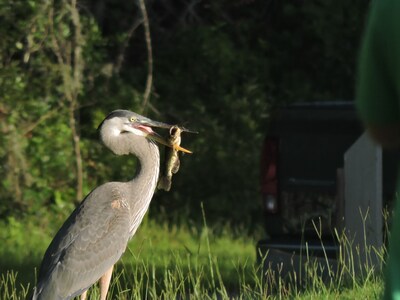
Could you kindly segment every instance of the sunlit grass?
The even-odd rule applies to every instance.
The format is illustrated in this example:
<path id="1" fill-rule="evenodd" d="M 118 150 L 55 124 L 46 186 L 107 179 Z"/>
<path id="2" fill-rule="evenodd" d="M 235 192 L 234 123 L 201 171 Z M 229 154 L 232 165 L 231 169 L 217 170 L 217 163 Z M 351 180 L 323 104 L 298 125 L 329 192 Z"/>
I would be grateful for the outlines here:
<path id="1" fill-rule="evenodd" d="M 147 220 L 140 228 L 129 245 L 127 250 L 118 264 L 113 275 L 112 293 L 122 299 L 142 299 L 143 294 L 150 297 L 183 292 L 180 288 L 184 282 L 184 293 L 209 290 L 215 287 L 214 280 L 209 280 L 210 274 L 210 261 L 214 272 L 213 278 L 222 282 L 228 286 L 236 285 L 236 276 L 235 265 L 254 264 L 256 259 L 255 242 L 254 238 L 241 235 L 234 237 L 227 227 L 224 231 L 219 228 L 217 235 L 212 228 L 204 227 L 200 228 L 185 226 L 178 227 L 165 224 L 159 224 L 153 220 Z M 31 294 L 35 279 L 35 274 L 40 264 L 41 258 L 51 239 L 52 234 L 27 222 L 19 221 L 12 219 L 11 222 L 4 225 L 12 228 L 6 232 L 0 233 L 6 235 L 3 243 L 0 247 L 0 275 L 4 275 L 0 282 L 0 299 L 10 299 L 10 290 L 14 293 L 11 299 L 24 299 L 27 293 Z M 97 288 L 89 290 L 89 296 L 95 299 L 98 292 Z M 194 286 L 188 290 L 189 282 Z"/>
<path id="2" fill-rule="evenodd" d="M 321 266 L 306 254 L 304 258 L 303 275 L 292 273 L 286 278 L 277 275 L 275 269 L 263 268 L 268 258 L 268 254 L 256 262 L 256 240 L 250 237 L 234 235 L 227 229 L 217 234 L 205 224 L 202 228 L 177 227 L 158 224 L 153 220 L 147 220 L 139 230 L 113 273 L 109 299 L 379 299 L 383 290 L 382 271 L 386 248 L 376 249 L 367 246 L 367 260 L 359 261 L 359 248 L 355 247 L 343 232 L 336 232 L 340 245 L 337 269 L 328 267 L 327 278 L 320 277 Z M 17 252 L 18 262 L 13 268 L 9 250 L 7 256 L 1 256 L 0 299 L 25 299 L 31 294 L 35 279 L 35 269 L 40 263 L 40 257 L 47 245 L 49 238 L 42 238 L 43 245 L 39 246 L 40 241 L 26 243 L 36 245 L 38 253 L 32 250 L 23 249 L 24 253 L 32 253 L 31 257 L 22 258 Z M 88 299 L 99 299 L 99 290 L 96 285 L 89 290 Z M 29 238 L 30 232 L 20 232 L 20 239 Z M 378 257 L 378 264 L 371 263 L 372 257 Z M 19 251 L 18 245 L 14 244 L 15 251 Z M 12 241 L 6 241 L 10 246 Z"/>

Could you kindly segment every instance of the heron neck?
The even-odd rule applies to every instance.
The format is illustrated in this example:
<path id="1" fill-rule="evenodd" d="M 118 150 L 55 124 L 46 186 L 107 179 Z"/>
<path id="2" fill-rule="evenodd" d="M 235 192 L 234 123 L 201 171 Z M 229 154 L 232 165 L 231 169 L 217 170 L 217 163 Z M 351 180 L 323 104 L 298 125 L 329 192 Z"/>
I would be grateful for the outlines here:
<path id="1" fill-rule="evenodd" d="M 135 182 L 141 182 L 141 186 L 146 186 L 147 190 L 150 186 L 152 191 L 154 191 L 159 175 L 160 161 L 159 149 L 158 149 L 157 145 L 151 142 L 148 142 L 146 147 L 141 151 L 136 152 L 139 161 L 139 165 L 137 174 Z"/>
<path id="2" fill-rule="evenodd" d="M 140 203 L 139 207 L 143 208 L 143 213 L 139 218 L 143 217 L 149 205 L 155 190 L 159 175 L 160 161 L 159 149 L 158 149 L 157 145 L 151 142 L 145 141 L 145 143 L 141 144 L 139 148 L 137 144 L 135 146 L 134 152 L 137 157 L 139 161 L 139 165 L 137 170 L 137 174 L 133 180 L 128 183 L 133 191 L 130 195 L 134 195 L 135 199 L 132 199 L 135 205 Z"/>

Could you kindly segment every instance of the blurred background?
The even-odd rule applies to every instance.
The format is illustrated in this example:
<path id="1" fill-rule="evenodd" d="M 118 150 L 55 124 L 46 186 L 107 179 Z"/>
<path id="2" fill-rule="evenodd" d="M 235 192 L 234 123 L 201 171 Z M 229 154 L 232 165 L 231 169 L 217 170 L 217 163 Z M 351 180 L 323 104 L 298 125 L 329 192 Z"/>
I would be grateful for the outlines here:
<path id="1" fill-rule="evenodd" d="M 51 237 L 74 208 L 93 188 L 107 181 L 128 180 L 135 174 L 136 160 L 132 157 L 116 157 L 99 143 L 97 128 L 105 116 L 114 109 L 129 109 L 159 121 L 181 124 L 200 133 L 183 135 L 182 145 L 195 153 L 181 157 L 181 170 L 174 176 L 171 192 L 157 191 L 151 205 L 146 222 L 155 222 L 167 227 L 203 228 L 202 202 L 208 226 L 218 235 L 228 228 L 231 234 L 254 236 L 263 231 L 263 222 L 259 175 L 261 149 L 270 118 L 276 108 L 283 105 L 307 101 L 353 101 L 357 55 L 369 0 L 290 0 L 286 1 L 268 0 L 159 0 L 139 1 L 92 0 L 68 1 L 0 0 L 0 227 L 0 237 L 8 246 L 1 250 L 2 257 L 16 249 L 26 249 L 23 255 L 36 254 L 36 267 Z M 28 247 L 26 233 L 33 235 Z"/>
<path id="2" fill-rule="evenodd" d="M 323 0 L 303 1 L 248 0 L 226 1 L 183 1 L 167 0 L 146 2 L 152 50 L 152 90 L 144 108 L 143 96 L 149 71 L 148 53 L 140 5 L 134 1 L 78 1 L 75 11 L 69 2 L 23 1 L 1 0 L 0 87 L 0 161 L 0 220 L 33 216 L 45 223 L 49 212 L 69 211 L 94 187 L 106 181 L 131 179 L 135 170 L 135 160 L 127 157 L 116 158 L 98 143 L 97 126 L 110 111 L 120 108 L 136 111 L 157 120 L 181 124 L 198 131 L 199 135 L 184 135 L 182 144 L 195 152 L 183 157 L 181 170 L 174 178 L 172 192 L 157 191 L 148 217 L 176 223 L 186 222 L 201 223 L 200 202 L 204 203 L 207 219 L 210 224 L 230 224 L 245 228 L 251 233 L 260 223 L 259 165 L 261 146 L 270 113 L 279 105 L 301 101 L 353 100 L 356 57 L 368 2 L 360 0 L 350 1 Z"/>

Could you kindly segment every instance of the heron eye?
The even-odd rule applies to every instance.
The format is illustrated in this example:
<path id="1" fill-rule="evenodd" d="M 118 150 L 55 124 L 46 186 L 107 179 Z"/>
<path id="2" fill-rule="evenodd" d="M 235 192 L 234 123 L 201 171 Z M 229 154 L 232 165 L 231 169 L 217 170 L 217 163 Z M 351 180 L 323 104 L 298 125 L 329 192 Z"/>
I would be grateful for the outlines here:
<path id="1" fill-rule="evenodd" d="M 137 118 L 133 116 L 130 118 L 130 122 L 136 122 L 137 120 Z"/>

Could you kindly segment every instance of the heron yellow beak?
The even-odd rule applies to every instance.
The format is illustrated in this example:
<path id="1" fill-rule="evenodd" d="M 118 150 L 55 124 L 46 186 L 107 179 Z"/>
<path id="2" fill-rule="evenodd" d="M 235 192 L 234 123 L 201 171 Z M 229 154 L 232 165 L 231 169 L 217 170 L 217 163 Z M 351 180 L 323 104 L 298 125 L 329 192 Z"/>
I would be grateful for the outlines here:
<path id="1" fill-rule="evenodd" d="M 193 152 L 180 146 L 181 145 L 173 144 L 169 143 L 169 142 L 155 132 L 153 131 L 147 135 L 148 138 L 157 142 L 161 144 L 171 148 L 177 151 L 180 151 L 185 153 L 192 154 Z"/>
<path id="2" fill-rule="evenodd" d="M 193 152 L 180 146 L 181 145 L 173 144 L 172 147 L 174 150 L 179 151 L 190 154 L 194 153 Z"/>
<path id="3" fill-rule="evenodd" d="M 142 131 L 147 133 L 146 137 L 157 142 L 173 149 L 177 151 L 179 151 L 190 154 L 193 152 L 189 150 L 184 148 L 179 145 L 175 144 L 172 144 L 164 138 L 162 137 L 157 133 L 152 130 L 152 127 L 164 128 L 169 129 L 175 125 L 172 125 L 156 121 L 151 120 L 147 118 L 145 118 L 137 123 L 140 124 L 136 127 L 143 130 Z M 198 132 L 191 131 L 183 127 L 180 127 L 182 131 L 184 131 L 192 133 L 196 133 Z M 144 128 L 145 130 L 142 129 Z"/>

